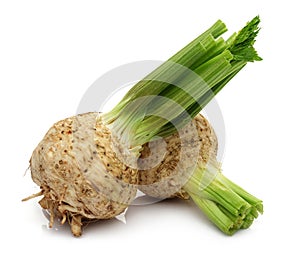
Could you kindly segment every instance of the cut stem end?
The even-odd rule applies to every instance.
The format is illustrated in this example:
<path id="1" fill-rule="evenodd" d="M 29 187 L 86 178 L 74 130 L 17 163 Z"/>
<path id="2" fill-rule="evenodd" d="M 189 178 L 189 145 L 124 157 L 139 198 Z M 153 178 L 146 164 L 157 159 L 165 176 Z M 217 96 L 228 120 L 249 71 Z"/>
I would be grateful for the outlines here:
<path id="1" fill-rule="evenodd" d="M 213 178 L 207 186 L 203 187 L 203 182 L 208 180 L 203 180 L 203 178 L 208 171 L 204 169 L 198 169 L 184 187 L 184 188 L 189 194 L 195 203 L 214 224 L 223 232 L 228 235 L 231 235 L 240 229 L 245 229 L 250 227 L 256 217 L 257 218 L 259 213 L 263 214 L 263 206 L 262 201 L 247 192 L 243 189 L 232 182 L 223 175 L 219 170 L 214 175 L 210 174 L 211 178 Z"/>

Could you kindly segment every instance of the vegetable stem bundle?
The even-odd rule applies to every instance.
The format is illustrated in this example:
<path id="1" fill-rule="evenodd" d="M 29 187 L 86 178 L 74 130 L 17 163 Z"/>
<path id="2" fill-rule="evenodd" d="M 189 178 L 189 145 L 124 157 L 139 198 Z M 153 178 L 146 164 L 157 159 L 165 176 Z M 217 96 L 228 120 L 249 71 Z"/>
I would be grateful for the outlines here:
<path id="1" fill-rule="evenodd" d="M 228 179 L 219 171 L 210 175 L 214 177 L 212 181 L 205 188 L 201 189 L 202 180 L 206 173 L 209 173 L 209 169 L 196 169 L 196 171 L 184 187 L 185 190 L 189 193 L 191 197 L 197 205 L 209 218 L 215 224 L 226 234 L 231 235 L 239 229 L 244 229 L 250 227 L 254 219 L 258 217 L 258 213 L 263 213 L 262 201 L 248 193 L 243 189 L 232 182 Z"/>
<path id="2" fill-rule="evenodd" d="M 143 145 L 156 137 L 165 137 L 174 133 L 185 125 L 200 112 L 213 97 L 250 61 L 261 60 L 253 46 L 258 31 L 259 17 L 254 17 L 238 34 L 234 34 L 226 41 L 220 37 L 223 33 L 227 31 L 225 24 L 218 20 L 213 26 L 189 44 L 151 73 L 144 79 L 136 84 L 117 105 L 113 110 L 103 116 L 104 122 L 112 127 L 112 131 L 121 142 L 131 148 Z M 164 118 L 153 114 L 165 112 Z M 163 100 L 159 97 L 167 98 L 169 103 Z M 190 118 L 185 117 L 184 112 L 187 112 Z"/>
<path id="3" fill-rule="evenodd" d="M 259 17 L 255 17 L 238 33 L 233 35 L 226 41 L 219 37 L 227 30 L 225 26 L 221 21 L 217 21 L 211 28 L 201 35 L 159 67 L 143 80 L 138 83 L 128 92 L 120 103 L 109 113 L 104 115 L 104 120 L 109 124 L 117 121 L 116 129 L 117 137 L 128 147 L 135 147 L 146 143 L 157 137 L 168 137 L 184 126 L 201 111 L 212 98 L 249 62 L 261 60 L 253 46 L 256 37 L 259 31 L 258 25 L 260 21 Z M 198 162 L 194 172 L 187 182 L 181 182 L 183 189 L 188 193 L 203 212 L 226 234 L 232 234 L 240 228 L 248 228 L 259 213 L 263 213 L 262 202 L 245 191 L 223 176 L 217 166 L 217 162 L 214 160 L 204 167 Z M 203 177 L 207 176 L 207 172 L 212 174 L 208 177 L 214 178 L 201 190 Z M 155 197 L 161 197 L 161 193 L 165 192 L 163 188 L 170 187 L 163 184 L 158 189 L 159 194 L 151 194 Z M 151 172 L 147 171 L 142 175 L 151 178 Z M 161 112 L 168 112 L 162 117 L 160 116 Z M 141 189 L 147 192 L 148 188 L 142 187 Z M 209 171 L 213 165 L 213 171 Z M 155 180 L 150 183 L 158 182 Z M 135 107 L 126 107 L 128 105 Z"/>

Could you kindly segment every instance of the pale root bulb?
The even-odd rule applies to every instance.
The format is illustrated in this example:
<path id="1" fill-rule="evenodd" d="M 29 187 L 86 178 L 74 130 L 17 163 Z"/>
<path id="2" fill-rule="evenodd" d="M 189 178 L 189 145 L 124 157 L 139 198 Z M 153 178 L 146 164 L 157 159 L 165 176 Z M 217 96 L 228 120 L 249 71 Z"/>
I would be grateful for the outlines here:
<path id="1" fill-rule="evenodd" d="M 109 130 L 102 122 L 100 113 L 87 113 L 65 119 L 58 122 L 53 125 L 33 152 L 30 162 L 31 173 L 33 181 L 40 186 L 43 197 L 39 204 L 50 212 L 50 226 L 52 226 L 55 215 L 61 217 L 63 223 L 67 221 L 70 223 L 72 232 L 75 236 L 81 236 L 81 226 L 83 221 L 93 219 L 109 219 L 118 215 L 124 211 L 135 197 L 137 188 L 138 174 L 137 170 L 126 165 L 118 159 L 112 146 L 111 139 L 111 134 Z"/>
<path id="2" fill-rule="evenodd" d="M 167 198 L 175 196 L 180 197 L 187 200 L 190 196 L 184 191 L 183 187 L 197 166 L 205 168 L 210 163 L 217 163 L 216 157 L 217 153 L 218 143 L 216 135 L 213 129 L 207 120 L 199 113 L 192 121 L 177 133 L 164 139 L 164 144 L 161 139 L 144 145 L 140 158 L 138 162 L 139 166 L 139 190 L 148 195 L 157 198 Z"/>

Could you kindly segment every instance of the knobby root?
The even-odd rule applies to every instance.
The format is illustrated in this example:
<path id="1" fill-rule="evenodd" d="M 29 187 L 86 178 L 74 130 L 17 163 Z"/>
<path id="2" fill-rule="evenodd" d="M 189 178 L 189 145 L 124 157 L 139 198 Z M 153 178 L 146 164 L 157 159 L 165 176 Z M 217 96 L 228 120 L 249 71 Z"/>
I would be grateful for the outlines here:
<path id="1" fill-rule="evenodd" d="M 82 228 L 81 230 L 82 225 L 81 221 L 82 217 L 81 215 L 73 215 L 72 217 L 70 227 L 71 225 L 71 230 L 74 236 L 77 237 L 81 236 L 82 232 Z"/>
<path id="2" fill-rule="evenodd" d="M 77 237 L 81 236 L 82 232 L 82 216 L 74 213 L 78 212 L 77 211 L 76 209 L 66 204 L 62 203 L 63 198 L 63 194 L 59 201 L 58 202 L 51 199 L 51 195 L 50 194 L 50 199 L 44 196 L 39 202 L 39 203 L 43 209 L 47 209 L 50 215 L 49 222 L 49 228 L 53 228 L 54 222 L 56 215 L 62 216 L 61 217 L 61 224 L 63 224 L 68 220 L 69 223 L 71 228 L 72 234 L 76 237 Z M 27 201 L 29 200 L 45 194 L 45 190 L 43 190 L 39 192 L 31 195 L 21 200 L 23 201 Z"/>
<path id="3" fill-rule="evenodd" d="M 43 191 L 40 191 L 40 192 L 33 194 L 21 200 L 22 201 L 28 201 L 29 200 L 37 197 L 43 195 Z"/>

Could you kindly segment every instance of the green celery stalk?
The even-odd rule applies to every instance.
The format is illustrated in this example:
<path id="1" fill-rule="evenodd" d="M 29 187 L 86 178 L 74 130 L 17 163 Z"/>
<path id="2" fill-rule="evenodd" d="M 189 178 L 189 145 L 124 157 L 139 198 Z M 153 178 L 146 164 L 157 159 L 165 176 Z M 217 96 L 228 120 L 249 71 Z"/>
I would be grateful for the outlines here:
<path id="1" fill-rule="evenodd" d="M 258 25 L 260 21 L 258 16 L 253 19 L 239 32 L 232 34 L 226 42 L 221 36 L 227 29 L 223 22 L 219 20 L 211 27 L 142 80 L 132 87 L 118 104 L 109 112 L 101 116 L 103 120 L 111 130 L 113 136 L 124 148 L 129 150 L 138 157 L 142 145 L 158 137 L 166 137 L 174 133 L 185 125 L 201 111 L 220 90 L 250 62 L 261 60 L 253 46 L 259 30 Z M 239 229 L 248 228 L 263 209 L 262 201 L 258 199 L 228 179 L 218 170 L 218 166 L 212 163 L 213 171 L 208 167 L 197 167 L 184 187 L 199 208 L 207 215 L 209 219 L 225 233 L 231 235 Z M 208 174 L 213 180 L 203 188 L 203 180 Z"/>
<path id="2" fill-rule="evenodd" d="M 233 34 L 227 42 L 218 36 L 226 31 L 226 27 L 221 21 L 217 21 L 211 28 L 201 35 L 151 73 L 143 80 L 139 82 L 128 92 L 117 106 L 110 112 L 103 115 L 103 119 L 106 124 L 111 126 L 115 136 L 119 139 L 121 143 L 130 149 L 140 146 L 148 142 L 157 136 L 167 136 L 174 133 L 174 122 L 177 129 L 182 127 L 204 108 L 207 103 L 215 96 L 215 91 L 220 91 L 231 78 L 245 66 L 248 61 L 261 60 L 253 47 L 254 40 L 259 30 L 257 26 L 260 18 L 256 17 L 251 21 L 237 34 Z M 189 117 L 179 118 L 186 110 Z M 161 97 L 169 99 L 169 104 L 164 100 L 158 99 Z M 157 116 L 162 112 L 164 113 L 164 117 Z"/>
<path id="3" fill-rule="evenodd" d="M 250 194 L 240 187 L 235 184 L 225 177 L 217 167 L 210 163 L 210 164 L 213 169 L 208 167 L 204 168 L 197 168 L 184 187 L 198 207 L 207 215 L 210 220 L 226 234 L 231 235 L 240 229 L 244 229 L 250 227 L 253 221 L 258 215 L 258 213 L 263 213 L 263 208 L 262 201 Z M 212 181 L 207 186 L 205 183 L 207 178 Z"/>

